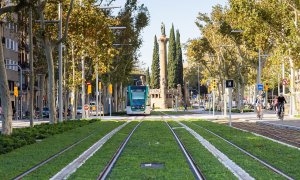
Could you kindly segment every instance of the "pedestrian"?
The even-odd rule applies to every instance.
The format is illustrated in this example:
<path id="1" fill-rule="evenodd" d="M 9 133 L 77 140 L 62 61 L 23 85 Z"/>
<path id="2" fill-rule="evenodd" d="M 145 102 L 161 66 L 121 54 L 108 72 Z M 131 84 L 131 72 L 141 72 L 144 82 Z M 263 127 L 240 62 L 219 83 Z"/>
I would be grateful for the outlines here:
<path id="1" fill-rule="evenodd" d="M 275 96 L 274 101 L 273 100 L 275 114 L 277 114 L 277 111 L 278 107 L 277 109 L 278 103 L 278 96 Z"/>
<path id="2" fill-rule="evenodd" d="M 2 107 L 0 105 L 0 121 L 2 118 Z"/>

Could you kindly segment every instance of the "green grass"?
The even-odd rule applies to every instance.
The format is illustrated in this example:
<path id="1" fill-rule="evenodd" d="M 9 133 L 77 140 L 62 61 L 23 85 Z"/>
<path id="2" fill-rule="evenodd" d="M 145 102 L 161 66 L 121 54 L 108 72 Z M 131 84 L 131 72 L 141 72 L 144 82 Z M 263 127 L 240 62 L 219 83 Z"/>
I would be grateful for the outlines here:
<path id="1" fill-rule="evenodd" d="M 280 179 L 280 176 L 272 172 L 266 168 L 258 162 L 227 143 L 224 141 L 200 128 L 189 122 L 183 122 L 187 125 L 194 130 L 204 138 L 207 140 L 219 150 L 223 153 L 228 156 L 228 158 L 235 162 L 238 165 L 247 172 L 253 177 L 257 179 Z"/>
<path id="2" fill-rule="evenodd" d="M 100 174 L 111 159 L 117 149 L 125 139 L 132 130 L 138 123 L 139 122 L 131 122 L 117 133 L 111 139 L 105 143 L 101 149 L 100 149 L 89 159 L 74 173 L 68 178 L 70 179 L 96 179 L 98 176 Z"/>
<path id="3" fill-rule="evenodd" d="M 300 118 L 300 115 L 295 115 L 296 118 Z"/>
<path id="4" fill-rule="evenodd" d="M 195 139 L 188 131 L 183 128 L 175 128 L 174 130 L 182 142 L 185 146 L 188 152 L 190 153 L 197 165 L 208 180 L 210 179 L 214 180 L 215 179 L 237 179 L 224 165 L 219 162 L 217 158 L 210 153 L 205 147 L 200 144 L 198 140 Z M 172 122 L 169 124 L 173 127 L 181 127 L 178 123 Z"/>
<path id="5" fill-rule="evenodd" d="M 98 120 L 94 119 L 93 119 L 91 120 L 69 121 L 65 121 L 60 123 L 54 124 L 44 123 L 39 125 L 35 125 L 32 129 L 31 127 L 19 128 L 14 129 L 12 134 L 10 136 L 4 135 L 0 135 L 0 154 L 4 154 L 12 151 L 23 146 L 31 144 L 36 143 L 36 140 L 40 140 L 54 135 L 55 134 L 60 134 L 67 131 L 93 123 Z"/>
<path id="6" fill-rule="evenodd" d="M 296 149 L 285 146 L 264 138 L 226 126 L 206 121 L 198 121 L 194 123 L 204 127 L 212 131 L 230 141 L 254 155 L 293 177 L 294 178 L 300 178 L 300 173 L 299 169 L 300 165 L 300 151 Z M 218 138 L 189 122 L 184 123 L 188 125 L 194 129 L 205 138 L 208 140 L 231 159 L 233 160 L 243 168 L 249 172 L 253 177 L 260 179 L 270 179 L 279 178 L 277 174 L 271 173 L 268 169 L 268 171 L 257 162 L 251 158 L 243 154 L 238 150 L 224 141 Z"/>
<path id="7" fill-rule="evenodd" d="M 117 162 L 110 175 L 109 179 L 195 179 L 182 153 L 173 136 L 168 128 L 164 122 L 160 121 L 150 121 L 146 122 L 144 121 L 136 131 L 131 138 L 124 150 L 120 158 Z M 154 163 L 164 163 L 164 168 L 140 168 L 141 163 Z"/>
<path id="8" fill-rule="evenodd" d="M 97 132 L 89 138 L 84 141 L 79 145 L 68 151 L 64 154 L 50 162 L 46 165 L 38 169 L 37 170 L 38 174 L 35 172 L 29 176 L 29 179 L 47 179 L 50 177 L 49 174 L 53 174 L 62 168 L 72 159 L 80 153 L 79 151 L 82 151 L 89 146 L 98 139 L 114 128 L 122 123 L 108 122 L 101 122 L 99 121 L 94 123 L 59 134 L 47 138 L 40 142 L 22 147 L 11 152 L 0 156 L 0 179 L 11 179 L 16 176 L 49 157 L 79 140 L 87 136 L 93 132 Z M 45 171 L 45 174 L 40 172 Z M 49 176 L 45 176 L 46 173 Z"/>
<path id="9" fill-rule="evenodd" d="M 120 123 L 114 122 L 107 122 L 107 124 L 102 124 L 104 125 L 100 126 L 99 131 L 86 140 L 81 143 L 77 146 L 66 152 L 50 162 L 38 169 L 24 178 L 22 179 L 48 179 L 54 175 L 71 162 L 75 159 L 81 154 L 85 151 L 96 142 L 99 140 L 112 130 L 123 123 L 124 122 L 118 122 Z"/>

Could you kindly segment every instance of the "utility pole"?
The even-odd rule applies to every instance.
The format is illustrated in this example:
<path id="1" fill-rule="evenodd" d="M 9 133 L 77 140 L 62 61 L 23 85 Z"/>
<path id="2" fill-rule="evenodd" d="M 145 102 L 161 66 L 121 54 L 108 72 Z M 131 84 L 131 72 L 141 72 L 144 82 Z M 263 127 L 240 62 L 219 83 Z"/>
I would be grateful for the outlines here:
<path id="1" fill-rule="evenodd" d="M 200 110 L 200 85 L 199 72 L 199 64 L 198 66 L 198 72 L 197 70 L 198 74 L 197 80 L 198 82 L 198 106 Z"/>
<path id="2" fill-rule="evenodd" d="M 62 90 L 62 80 L 63 82 L 62 73 L 63 70 L 62 65 L 62 42 L 60 42 L 58 46 L 58 50 L 59 58 L 58 57 L 59 65 L 58 63 L 59 71 L 59 89 L 58 87 L 59 94 L 58 98 L 59 116 L 59 122 L 62 122 L 63 120 L 62 112 L 63 110 Z M 58 9 L 59 25 L 58 29 L 59 29 L 58 35 L 58 39 L 61 39 L 62 37 L 62 8 L 61 1 L 58 5 Z"/>
<path id="3" fill-rule="evenodd" d="M 282 63 L 282 80 L 286 79 L 285 78 L 285 69 L 284 60 Z M 285 94 L 285 85 L 283 82 L 282 85 L 283 83 L 282 88 L 282 93 Z"/>
<path id="4" fill-rule="evenodd" d="M 30 101 L 29 105 L 30 103 L 29 109 L 30 107 L 30 127 L 33 127 L 34 123 L 33 124 L 34 114 L 34 105 L 33 107 L 34 99 L 34 77 L 33 60 L 33 42 L 32 25 L 32 8 L 30 8 L 29 21 L 29 51 L 30 69 L 30 100 L 28 101 Z M 21 82 L 21 118 L 22 116 L 22 81 Z M 22 69 L 21 71 L 21 76 L 22 74 Z M 22 75 L 21 78 L 22 79 Z"/>
<path id="5" fill-rule="evenodd" d="M 99 97 L 99 87 L 98 86 L 99 82 L 98 77 L 98 57 L 96 63 L 96 69 L 95 67 L 96 73 L 96 116 L 98 116 L 99 108 L 98 109 L 99 103 L 98 99 Z M 101 117 L 101 113 L 100 111 L 100 115 Z"/>
<path id="6" fill-rule="evenodd" d="M 84 62 L 85 64 L 84 60 L 84 56 L 83 55 L 81 59 L 82 67 L 82 92 L 81 96 L 82 102 L 82 118 L 83 118 L 87 117 L 85 115 L 85 110 L 83 109 L 85 105 L 85 71 Z"/>

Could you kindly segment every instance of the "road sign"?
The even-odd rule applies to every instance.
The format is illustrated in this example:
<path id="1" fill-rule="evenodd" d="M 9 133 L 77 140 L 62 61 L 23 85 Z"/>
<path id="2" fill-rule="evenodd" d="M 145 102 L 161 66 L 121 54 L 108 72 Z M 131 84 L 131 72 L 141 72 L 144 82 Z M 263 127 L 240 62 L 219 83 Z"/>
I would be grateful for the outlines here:
<path id="1" fill-rule="evenodd" d="M 264 86 L 262 85 L 264 84 L 257 84 L 257 87 L 258 91 L 262 91 Z"/>
<path id="2" fill-rule="evenodd" d="M 234 81 L 232 80 L 226 80 L 226 88 L 233 88 L 234 86 Z"/>
<path id="3" fill-rule="evenodd" d="M 89 105 L 87 104 L 84 105 L 84 110 L 89 110 Z"/>
<path id="4" fill-rule="evenodd" d="M 284 84 L 282 85 L 288 85 L 288 80 L 285 78 L 284 78 L 282 83 Z"/>

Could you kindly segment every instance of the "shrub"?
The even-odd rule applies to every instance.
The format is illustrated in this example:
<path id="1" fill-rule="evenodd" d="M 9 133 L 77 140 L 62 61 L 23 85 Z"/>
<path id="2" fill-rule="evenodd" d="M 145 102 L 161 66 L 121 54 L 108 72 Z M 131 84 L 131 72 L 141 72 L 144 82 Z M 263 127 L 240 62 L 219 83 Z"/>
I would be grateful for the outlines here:
<path id="1" fill-rule="evenodd" d="M 96 119 L 92 119 L 88 121 L 87 120 L 75 121 L 65 121 L 61 123 L 55 124 L 50 124 L 46 123 L 38 125 L 32 128 L 29 127 L 23 128 L 14 129 L 13 133 L 9 136 L 5 135 L 0 135 L 0 154 L 4 154 L 21 147 L 27 145 L 35 143 L 37 139 L 43 139 L 56 134 L 60 134 L 66 131 L 87 125 L 96 121 L 98 120 Z"/>

